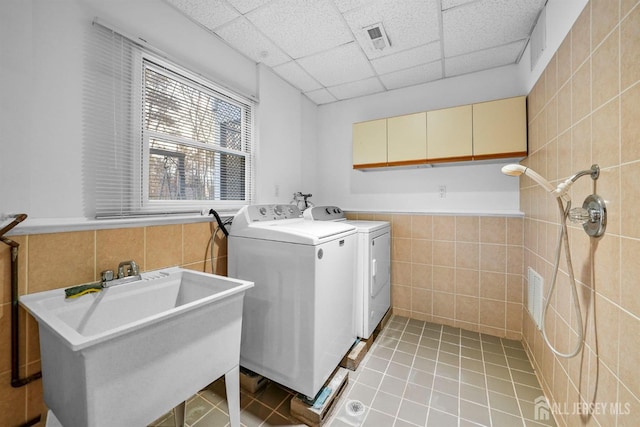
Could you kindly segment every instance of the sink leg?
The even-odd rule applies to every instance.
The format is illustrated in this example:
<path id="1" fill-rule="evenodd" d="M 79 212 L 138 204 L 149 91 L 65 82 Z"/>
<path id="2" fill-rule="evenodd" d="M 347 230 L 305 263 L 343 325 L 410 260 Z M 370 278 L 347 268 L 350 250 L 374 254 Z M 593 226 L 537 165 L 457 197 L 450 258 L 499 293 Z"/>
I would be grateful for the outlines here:
<path id="1" fill-rule="evenodd" d="M 227 402 L 229 410 L 230 422 L 230 427 L 240 427 L 240 387 L 239 366 L 237 365 L 225 374 L 225 379 Z"/>
<path id="2" fill-rule="evenodd" d="M 186 401 L 185 401 L 180 404 L 174 408 L 174 416 L 175 426 L 178 427 L 183 427 L 185 426 L 186 418 L 185 420 L 186 414 Z"/>

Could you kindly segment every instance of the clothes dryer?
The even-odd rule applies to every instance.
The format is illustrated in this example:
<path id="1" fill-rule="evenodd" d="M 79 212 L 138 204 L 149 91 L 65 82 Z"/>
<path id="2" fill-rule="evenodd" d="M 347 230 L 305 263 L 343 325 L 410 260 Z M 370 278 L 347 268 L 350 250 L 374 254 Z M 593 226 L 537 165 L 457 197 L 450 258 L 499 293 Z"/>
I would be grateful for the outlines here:
<path id="1" fill-rule="evenodd" d="M 228 236 L 228 276 L 254 281 L 254 288 L 245 293 L 240 358 L 240 365 L 309 397 L 313 397 L 317 394 L 353 344 L 356 338 L 351 326 L 353 321 L 353 284 L 355 276 L 357 235 L 355 226 L 344 223 L 306 221 L 296 205 L 251 205 L 242 208 L 235 216 Z"/>
<path id="2" fill-rule="evenodd" d="M 354 326 L 356 335 L 365 339 L 369 338 L 390 307 L 391 293 L 391 260 L 390 256 L 391 230 L 390 222 L 384 221 L 347 220 L 345 214 L 338 206 L 316 206 L 304 211 L 304 218 L 316 221 L 325 221 L 342 222 L 356 227 L 358 235 L 358 243 L 356 255 L 356 282 L 354 302 L 355 322 Z"/>

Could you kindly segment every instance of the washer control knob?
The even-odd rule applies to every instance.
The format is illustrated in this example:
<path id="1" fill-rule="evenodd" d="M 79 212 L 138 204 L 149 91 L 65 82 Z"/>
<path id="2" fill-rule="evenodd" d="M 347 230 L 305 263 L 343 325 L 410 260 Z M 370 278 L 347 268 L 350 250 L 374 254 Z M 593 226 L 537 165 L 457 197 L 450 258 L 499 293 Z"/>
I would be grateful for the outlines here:
<path id="1" fill-rule="evenodd" d="M 282 206 L 278 205 L 279 206 L 275 206 L 274 211 L 274 212 L 277 216 L 281 216 L 283 213 L 283 211 Z"/>
<path id="2" fill-rule="evenodd" d="M 330 208 L 326 208 L 325 210 L 327 214 L 331 214 L 332 213 Z"/>
<path id="3" fill-rule="evenodd" d="M 264 216 L 265 214 L 266 216 L 267 211 L 265 207 L 262 207 L 259 209 L 259 213 Z"/>

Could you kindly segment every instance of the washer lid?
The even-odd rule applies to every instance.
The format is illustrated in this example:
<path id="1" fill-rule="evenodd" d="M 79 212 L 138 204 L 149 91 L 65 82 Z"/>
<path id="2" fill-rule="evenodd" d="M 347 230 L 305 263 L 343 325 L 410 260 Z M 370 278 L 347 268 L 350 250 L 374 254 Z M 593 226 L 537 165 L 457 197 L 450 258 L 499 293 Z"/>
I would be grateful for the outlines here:
<path id="1" fill-rule="evenodd" d="M 344 222 L 318 221 L 312 221 L 301 219 L 284 220 L 264 221 L 252 223 L 246 227 L 238 230 L 234 233 L 232 228 L 231 237 L 241 237 L 311 245 L 315 245 L 354 234 L 357 231 L 355 227 Z"/>

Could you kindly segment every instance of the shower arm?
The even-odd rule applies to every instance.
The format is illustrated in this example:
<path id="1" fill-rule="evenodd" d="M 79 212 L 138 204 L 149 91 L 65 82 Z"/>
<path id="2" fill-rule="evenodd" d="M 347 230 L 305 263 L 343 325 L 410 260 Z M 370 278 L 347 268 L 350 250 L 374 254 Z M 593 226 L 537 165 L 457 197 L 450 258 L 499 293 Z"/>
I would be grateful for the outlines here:
<path id="1" fill-rule="evenodd" d="M 583 170 L 573 175 L 562 183 L 560 183 L 554 192 L 555 195 L 561 196 L 565 194 L 568 190 L 571 185 L 576 182 L 579 178 L 583 176 L 588 175 L 595 181 L 599 176 L 600 170 L 599 165 L 593 164 L 590 169 Z"/>
<path id="2" fill-rule="evenodd" d="M 590 175 L 592 179 L 593 180 L 594 180 L 598 179 L 600 171 L 599 165 L 595 164 L 593 164 L 590 169 L 581 171 L 575 174 L 570 178 L 568 179 L 574 182 L 579 178 L 585 175 Z"/>

